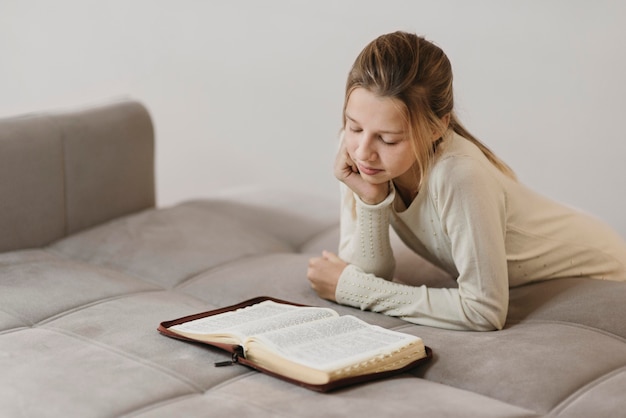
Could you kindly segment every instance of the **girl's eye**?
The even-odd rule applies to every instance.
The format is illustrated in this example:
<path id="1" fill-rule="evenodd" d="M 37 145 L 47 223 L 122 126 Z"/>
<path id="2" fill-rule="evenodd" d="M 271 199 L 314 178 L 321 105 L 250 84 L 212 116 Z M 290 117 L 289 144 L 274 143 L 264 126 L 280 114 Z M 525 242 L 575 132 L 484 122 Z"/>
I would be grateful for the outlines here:
<path id="1" fill-rule="evenodd" d="M 362 132 L 362 129 L 357 127 L 351 127 L 349 128 L 351 132 L 353 132 L 357 133 Z"/>
<path id="2" fill-rule="evenodd" d="M 387 145 L 396 145 L 397 143 L 397 142 L 390 140 L 385 140 L 385 138 L 381 136 L 379 136 L 380 141 Z"/>

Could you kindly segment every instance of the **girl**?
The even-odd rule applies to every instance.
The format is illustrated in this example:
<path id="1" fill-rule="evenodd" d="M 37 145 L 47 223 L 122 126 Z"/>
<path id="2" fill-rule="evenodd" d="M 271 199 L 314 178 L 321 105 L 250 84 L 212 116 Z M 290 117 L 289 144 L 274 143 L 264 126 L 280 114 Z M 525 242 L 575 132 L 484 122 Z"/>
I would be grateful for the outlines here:
<path id="1" fill-rule="evenodd" d="M 399 317 L 418 324 L 461 330 L 502 330 L 506 320 L 510 287 L 544 279 L 578 277 L 626 281 L 626 244 L 619 236 L 598 220 L 542 197 L 518 182 L 512 170 L 461 125 L 454 114 L 451 64 L 441 49 L 422 38 L 409 33 L 397 32 L 376 38 L 358 56 L 348 76 L 345 96 L 343 133 L 334 171 L 342 186 L 342 204 L 339 255 L 328 252 L 310 260 L 307 275 L 312 287 L 320 297 L 343 304 Z M 444 289 L 412 286 L 392 282 L 395 265 L 389 238 L 390 224 L 409 248 L 456 278 L 459 288 Z"/>

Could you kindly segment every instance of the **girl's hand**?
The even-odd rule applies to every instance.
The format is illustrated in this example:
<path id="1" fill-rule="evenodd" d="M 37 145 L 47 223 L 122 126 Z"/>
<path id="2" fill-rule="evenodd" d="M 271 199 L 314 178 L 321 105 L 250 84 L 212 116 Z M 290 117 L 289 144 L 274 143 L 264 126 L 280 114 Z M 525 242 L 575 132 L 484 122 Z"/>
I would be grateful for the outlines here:
<path id="1" fill-rule="evenodd" d="M 310 258 L 308 268 L 307 277 L 313 289 L 321 298 L 333 301 L 336 301 L 335 292 L 340 275 L 348 264 L 336 255 L 330 252 L 323 251 L 321 257 Z"/>
<path id="2" fill-rule="evenodd" d="M 334 172 L 336 178 L 346 184 L 353 192 L 357 194 L 364 203 L 374 205 L 383 201 L 388 195 L 390 190 L 388 182 L 380 184 L 373 184 L 365 180 L 359 171 L 357 165 L 350 156 L 345 145 L 345 140 L 342 139 L 340 147 L 335 161 Z"/>

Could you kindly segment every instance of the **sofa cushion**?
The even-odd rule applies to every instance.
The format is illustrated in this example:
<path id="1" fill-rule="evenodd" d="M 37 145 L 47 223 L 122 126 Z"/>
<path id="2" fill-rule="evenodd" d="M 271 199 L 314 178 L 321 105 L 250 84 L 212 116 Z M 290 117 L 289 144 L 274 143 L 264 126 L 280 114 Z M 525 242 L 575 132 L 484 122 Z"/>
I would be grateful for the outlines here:
<path id="1" fill-rule="evenodd" d="M 146 108 L 138 102 L 124 100 L 69 111 L 37 113 L 0 119 L 0 230 L 0 252 L 43 246 L 63 237 L 122 215 L 153 207 L 155 203 L 154 178 L 154 134 L 151 120 Z"/>
<path id="2" fill-rule="evenodd" d="M 626 399 L 618 389 L 626 383 L 626 284 L 584 279 L 564 279 L 537 283 L 512 289 L 508 321 L 505 330 L 485 333 L 452 331 L 414 325 L 396 318 L 350 308 L 319 299 L 306 280 L 307 260 L 324 249 L 336 249 L 338 237 L 336 202 L 325 202 L 313 196 L 265 192 L 216 197 L 132 214 L 77 233 L 37 250 L 23 250 L 0 254 L 0 397 L 0 416 L 138 416 L 142 417 L 238 415 L 244 417 L 363 415 L 370 416 L 479 416 L 483 417 L 580 416 L 610 416 L 626 409 Z M 217 308 L 263 294 L 299 303 L 332 307 L 342 314 L 354 314 L 368 322 L 420 336 L 435 353 L 432 362 L 395 377 L 322 395 L 240 366 L 216 368 L 212 364 L 229 356 L 217 349 L 164 337 L 155 330 L 161 321 Z M 398 280 L 415 283 L 415 269 L 428 273 L 433 286 L 454 286 L 454 281 L 408 251 L 394 238 L 395 253 L 399 261 Z"/>
<path id="3" fill-rule="evenodd" d="M 41 117 L 34 118 L 25 116 L 2 121 L 0 132 L 0 180 L 0 197 L 0 232 L 0 252 L 44 245 L 64 236 L 66 227 L 64 205 L 64 190 L 62 134 L 57 130 L 51 118 Z"/>

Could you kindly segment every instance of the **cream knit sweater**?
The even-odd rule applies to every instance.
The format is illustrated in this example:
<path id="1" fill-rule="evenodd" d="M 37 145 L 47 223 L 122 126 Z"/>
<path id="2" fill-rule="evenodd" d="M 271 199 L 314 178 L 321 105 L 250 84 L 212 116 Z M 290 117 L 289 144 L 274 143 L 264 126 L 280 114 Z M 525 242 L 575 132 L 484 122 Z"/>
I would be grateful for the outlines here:
<path id="1" fill-rule="evenodd" d="M 355 194 L 354 199 L 345 199 L 353 193 L 342 184 L 343 199 L 339 256 L 350 264 L 340 276 L 335 296 L 338 303 L 399 317 L 418 324 L 461 330 L 486 330 L 501 329 L 505 324 L 509 299 L 509 287 L 551 278 L 585 277 L 612 280 L 626 280 L 626 245 L 619 235 L 595 218 L 545 198 L 506 176 L 491 164 L 477 147 L 469 141 L 453 133 L 441 144 L 440 154 L 426 182 L 408 209 L 393 189 L 386 200 L 376 205 L 366 205 Z M 409 248 L 457 278 L 458 288 L 445 289 L 410 286 L 392 282 L 395 264 L 389 238 L 390 224 Z M 356 199 L 356 220 L 353 214 Z"/>

